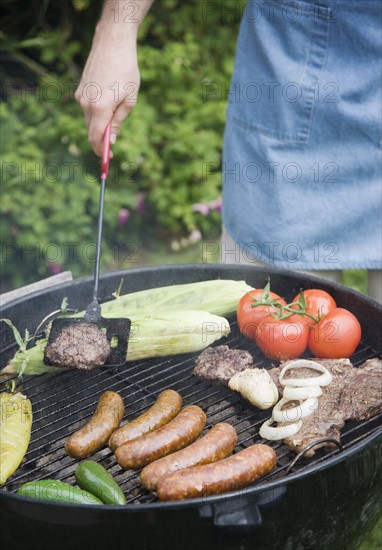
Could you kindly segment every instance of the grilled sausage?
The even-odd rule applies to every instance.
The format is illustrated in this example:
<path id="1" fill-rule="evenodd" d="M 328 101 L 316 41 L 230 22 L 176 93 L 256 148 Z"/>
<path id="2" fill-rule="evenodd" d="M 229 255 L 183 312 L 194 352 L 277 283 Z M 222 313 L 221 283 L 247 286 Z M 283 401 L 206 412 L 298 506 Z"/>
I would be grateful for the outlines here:
<path id="1" fill-rule="evenodd" d="M 66 450 L 70 456 L 79 459 L 85 458 L 93 454 L 106 445 L 111 435 L 118 427 L 122 419 L 124 412 L 124 407 L 123 400 L 117 393 L 110 391 L 106 391 L 100 396 L 95 413 L 87 423 L 79 430 L 73 433 L 68 440 L 65 446 Z"/>
<path id="2" fill-rule="evenodd" d="M 250 484 L 269 472 L 275 467 L 277 460 L 275 451 L 269 446 L 261 444 L 255 444 L 231 456 L 213 464 L 192 467 L 172 473 L 167 477 L 160 480 L 157 486 L 157 493 L 160 501 L 181 500 L 193 497 L 205 496 L 240 489 Z"/>
<path id="3" fill-rule="evenodd" d="M 203 430 L 206 422 L 206 415 L 200 407 L 192 405 L 182 409 L 174 419 L 164 426 L 153 432 L 151 432 L 133 440 L 127 442 L 118 447 L 115 452 L 116 459 L 121 466 L 126 469 L 143 467 L 152 462 L 160 458 L 185 447 L 194 441 L 200 434 Z"/>
<path id="4" fill-rule="evenodd" d="M 174 472 L 188 467 L 216 462 L 230 455 L 234 448 L 237 442 L 237 435 L 235 430 L 229 423 L 218 423 L 210 429 L 206 435 L 185 448 L 162 458 L 146 466 L 141 473 L 141 482 L 149 490 L 155 491 L 159 480 L 168 475 Z"/>
<path id="5" fill-rule="evenodd" d="M 179 412 L 182 406 L 182 398 L 180 394 L 172 389 L 161 392 L 155 404 L 144 413 L 130 422 L 126 424 L 113 433 L 109 441 L 109 448 L 113 451 L 122 444 L 157 429 L 171 421 Z"/>

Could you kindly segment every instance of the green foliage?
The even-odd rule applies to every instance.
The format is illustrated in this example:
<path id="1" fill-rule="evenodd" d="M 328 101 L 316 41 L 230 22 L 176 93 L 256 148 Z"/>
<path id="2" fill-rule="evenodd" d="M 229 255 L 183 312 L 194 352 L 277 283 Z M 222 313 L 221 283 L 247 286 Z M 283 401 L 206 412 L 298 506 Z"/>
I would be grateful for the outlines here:
<path id="1" fill-rule="evenodd" d="M 125 267 L 129 241 L 140 245 L 149 238 L 172 239 L 200 232 L 205 236 L 218 231 L 221 215 L 213 210 L 209 216 L 201 214 L 193 205 L 217 200 L 221 190 L 220 164 L 226 105 L 225 101 L 232 70 L 237 33 L 244 0 L 214 0 L 207 2 L 196 0 L 156 0 L 140 30 L 139 60 L 142 83 L 138 103 L 123 127 L 116 145 L 107 187 L 104 229 L 103 269 Z M 8 0 L 5 4 L 0 45 L 3 59 L 1 124 L 2 128 L 1 236 L 7 252 L 2 254 L 1 274 L 15 286 L 27 283 L 47 275 L 56 269 L 71 269 L 75 276 L 92 273 L 90 243 L 94 243 L 98 202 L 98 161 L 91 152 L 81 110 L 74 100 L 74 92 L 87 56 L 102 2 L 91 0 L 37 0 L 28 4 L 20 17 L 19 2 Z M 125 226 L 118 222 L 120 210 L 131 212 Z"/>
<path id="2" fill-rule="evenodd" d="M 360 546 L 360 550 L 381 550 L 382 546 L 382 515 L 378 521 L 375 527 L 365 540 Z"/>
<path id="3" fill-rule="evenodd" d="M 360 292 L 367 294 L 368 290 L 367 280 L 368 278 L 367 274 L 367 270 L 361 270 L 347 270 L 343 272 L 343 278 L 342 283 L 346 286 L 350 287 Z"/>

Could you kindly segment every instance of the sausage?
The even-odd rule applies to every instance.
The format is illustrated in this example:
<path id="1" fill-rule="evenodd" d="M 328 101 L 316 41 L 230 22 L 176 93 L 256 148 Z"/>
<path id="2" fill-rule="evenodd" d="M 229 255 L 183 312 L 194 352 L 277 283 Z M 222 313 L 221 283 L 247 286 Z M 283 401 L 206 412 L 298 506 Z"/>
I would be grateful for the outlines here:
<path id="1" fill-rule="evenodd" d="M 111 435 L 118 427 L 122 419 L 124 412 L 124 407 L 123 400 L 117 393 L 110 391 L 106 391 L 100 396 L 95 413 L 87 423 L 79 430 L 73 433 L 69 438 L 65 446 L 66 450 L 70 456 L 79 459 L 85 458 L 93 454 L 106 445 Z"/>
<path id="2" fill-rule="evenodd" d="M 191 405 L 182 409 L 176 417 L 164 426 L 153 432 L 151 432 L 121 445 L 116 449 L 115 454 L 117 460 L 121 467 L 126 469 L 133 468 L 140 468 L 160 458 L 185 447 L 194 441 L 200 434 L 203 430 L 206 422 L 206 416 L 203 410 L 199 406 Z"/>
<path id="3" fill-rule="evenodd" d="M 172 473 L 167 477 L 160 480 L 157 486 L 157 493 L 160 501 L 181 500 L 188 498 L 204 496 L 236 490 L 245 487 L 271 471 L 277 463 L 276 453 L 270 446 L 262 444 L 255 444 L 231 456 L 213 464 L 192 467 Z"/>
<path id="4" fill-rule="evenodd" d="M 237 435 L 235 430 L 229 423 L 218 423 L 210 429 L 206 435 L 185 448 L 162 458 L 146 466 L 141 473 L 141 481 L 144 486 L 151 491 L 155 491 L 159 480 L 168 475 L 174 472 L 188 467 L 215 462 L 224 458 L 231 454 L 237 442 Z"/>
<path id="5" fill-rule="evenodd" d="M 161 392 L 155 404 L 144 413 L 115 431 L 110 438 L 109 443 L 109 447 L 113 452 L 119 446 L 127 441 L 134 439 L 157 429 L 171 421 L 179 412 L 182 406 L 182 398 L 180 394 L 172 389 Z"/>

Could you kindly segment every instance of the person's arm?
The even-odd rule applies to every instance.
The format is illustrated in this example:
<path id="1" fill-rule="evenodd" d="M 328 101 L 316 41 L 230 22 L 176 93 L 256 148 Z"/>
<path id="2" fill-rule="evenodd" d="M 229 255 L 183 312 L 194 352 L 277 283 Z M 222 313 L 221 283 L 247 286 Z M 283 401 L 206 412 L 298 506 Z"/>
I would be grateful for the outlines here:
<path id="1" fill-rule="evenodd" d="M 97 155 L 101 156 L 102 137 L 107 124 L 112 120 L 111 144 L 115 141 L 122 123 L 136 103 L 140 82 L 140 77 L 137 56 L 137 37 L 139 27 L 150 8 L 154 0 L 104 0 L 102 14 L 94 35 L 92 46 L 75 97 L 83 109 L 88 130 L 89 141 Z"/>

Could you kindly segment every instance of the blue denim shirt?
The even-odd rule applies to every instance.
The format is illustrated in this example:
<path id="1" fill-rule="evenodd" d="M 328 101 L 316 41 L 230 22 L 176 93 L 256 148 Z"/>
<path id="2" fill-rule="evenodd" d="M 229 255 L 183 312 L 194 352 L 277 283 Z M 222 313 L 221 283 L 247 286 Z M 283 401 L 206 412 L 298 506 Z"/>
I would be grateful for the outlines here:
<path id="1" fill-rule="evenodd" d="M 297 269 L 345 269 L 356 268 L 381 269 L 382 263 L 381 113 L 381 42 L 382 2 L 378 0 L 249 0 L 243 14 L 228 104 L 223 160 L 223 225 L 234 240 L 238 242 L 249 260 L 258 260 L 282 267 Z"/>

